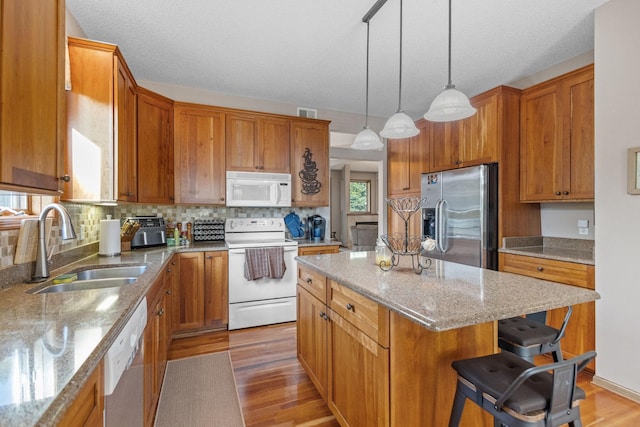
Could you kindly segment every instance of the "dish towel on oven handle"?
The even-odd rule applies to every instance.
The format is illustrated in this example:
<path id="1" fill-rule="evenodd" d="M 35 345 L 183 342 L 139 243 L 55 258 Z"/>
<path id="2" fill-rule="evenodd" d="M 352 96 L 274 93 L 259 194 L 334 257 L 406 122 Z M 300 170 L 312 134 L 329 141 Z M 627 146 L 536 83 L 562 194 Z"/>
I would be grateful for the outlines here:
<path id="1" fill-rule="evenodd" d="M 246 279 L 250 281 L 262 278 L 266 278 L 281 279 L 284 275 L 286 268 L 284 260 L 284 247 L 267 247 L 265 248 L 249 248 L 245 249 L 245 263 L 244 274 Z"/>

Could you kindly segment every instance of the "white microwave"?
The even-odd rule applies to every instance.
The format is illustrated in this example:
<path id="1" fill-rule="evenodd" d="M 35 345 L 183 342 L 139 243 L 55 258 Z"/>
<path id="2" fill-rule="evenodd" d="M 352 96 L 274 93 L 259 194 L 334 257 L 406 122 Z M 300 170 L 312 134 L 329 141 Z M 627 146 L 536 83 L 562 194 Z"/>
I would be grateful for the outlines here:
<path id="1" fill-rule="evenodd" d="M 245 207 L 291 207 L 291 174 L 226 171 L 226 206 Z"/>

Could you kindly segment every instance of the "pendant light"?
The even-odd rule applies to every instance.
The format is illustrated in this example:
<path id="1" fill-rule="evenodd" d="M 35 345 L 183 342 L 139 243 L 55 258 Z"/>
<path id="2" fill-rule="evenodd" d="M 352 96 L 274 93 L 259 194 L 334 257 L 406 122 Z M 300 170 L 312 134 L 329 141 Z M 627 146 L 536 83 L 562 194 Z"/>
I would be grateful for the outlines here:
<path id="1" fill-rule="evenodd" d="M 471 106 L 469 99 L 461 92 L 455 89 L 455 87 L 452 83 L 451 74 L 451 42 L 452 0 L 449 0 L 449 31 L 448 35 L 449 39 L 448 44 L 448 83 L 440 94 L 433 101 L 428 112 L 424 116 L 425 119 L 435 122 L 444 122 L 460 120 L 471 116 L 477 112 L 475 108 Z"/>
<path id="2" fill-rule="evenodd" d="M 403 112 L 401 108 L 402 80 L 402 25 L 403 13 L 402 0 L 400 0 L 400 35 L 399 66 L 399 78 L 398 109 L 394 115 L 387 121 L 384 128 L 380 133 L 380 135 L 388 139 L 396 139 L 412 137 L 420 133 L 412 119 Z"/>
<path id="3" fill-rule="evenodd" d="M 369 19 L 366 20 L 367 28 L 367 39 L 366 62 L 366 79 L 365 124 L 363 128 L 356 136 L 354 141 L 351 146 L 352 149 L 361 150 L 379 150 L 384 146 L 378 135 L 368 127 L 368 107 L 369 85 Z"/>

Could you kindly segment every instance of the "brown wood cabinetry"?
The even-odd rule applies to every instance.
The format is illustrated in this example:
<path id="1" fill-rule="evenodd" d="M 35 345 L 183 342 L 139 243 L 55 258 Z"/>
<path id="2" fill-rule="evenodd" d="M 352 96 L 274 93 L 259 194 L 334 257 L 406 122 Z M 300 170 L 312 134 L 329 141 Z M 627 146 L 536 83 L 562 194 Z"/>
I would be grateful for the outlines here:
<path id="1" fill-rule="evenodd" d="M 500 253 L 500 270 L 581 287 L 589 289 L 595 289 L 595 266 L 513 254 Z M 572 315 L 565 331 L 565 336 L 560 343 L 565 358 L 576 356 L 595 349 L 595 301 L 574 306 Z M 566 309 L 549 310 L 547 323 L 557 328 L 561 326 L 566 313 Z M 593 371 L 595 370 L 595 361 L 587 367 Z"/>
<path id="2" fill-rule="evenodd" d="M 101 361 L 86 381 L 78 393 L 76 398 L 67 409 L 65 413 L 57 425 L 67 427 L 99 427 L 104 425 L 103 415 L 104 405 L 104 371 L 103 362 Z"/>
<path id="3" fill-rule="evenodd" d="M 429 150 L 431 126 L 426 120 L 422 119 L 415 123 L 421 133 L 411 138 L 387 140 L 387 155 L 388 163 L 387 170 L 388 178 L 387 192 L 390 197 L 408 196 L 416 193 L 420 194 L 421 186 L 421 174 L 429 171 Z"/>
<path id="4" fill-rule="evenodd" d="M 1 3 L 0 12 L 1 76 L 0 100 L 2 107 L 0 114 L 0 187 L 4 188 L 57 194 L 61 187 L 59 177 L 64 176 L 63 154 L 65 102 L 64 86 L 65 4 L 63 0 L 43 2 L 35 0 L 6 0 Z"/>
<path id="5" fill-rule="evenodd" d="M 205 106 L 190 104 L 177 104 L 174 111 L 175 129 L 174 147 L 175 151 L 175 203 L 190 204 L 199 204 L 224 205 L 226 192 L 225 159 L 225 115 L 220 110 Z"/>
<path id="6" fill-rule="evenodd" d="M 579 200 L 593 200 L 594 194 L 594 83 L 593 64 L 529 88 L 523 91 L 521 105 L 521 198 L 522 202 L 533 202 Z"/>
<path id="7" fill-rule="evenodd" d="M 298 256 L 307 255 L 313 255 L 324 254 L 339 253 L 339 245 L 323 245 L 321 246 L 307 246 L 298 248 Z"/>
<path id="8" fill-rule="evenodd" d="M 267 172 L 282 173 L 290 173 L 289 150 L 289 120 L 282 118 L 262 116 L 257 114 L 228 113 L 226 117 L 226 169 L 233 171 Z"/>
<path id="9" fill-rule="evenodd" d="M 389 234 L 394 233 L 400 233 L 405 234 L 405 223 L 401 216 L 394 211 L 389 207 L 387 207 L 387 216 L 388 220 L 387 225 L 387 231 Z M 408 223 L 408 236 L 418 236 L 422 235 L 422 212 L 419 210 L 412 215 Z M 421 197 L 421 193 L 413 193 L 401 197 Z"/>
<path id="10" fill-rule="evenodd" d="M 389 426 L 389 312 L 374 302 L 332 281 L 312 270 L 299 266 L 297 293 L 298 302 L 297 339 L 298 359 L 342 426 Z"/>
<path id="11" fill-rule="evenodd" d="M 143 88 L 138 88 L 137 101 L 137 169 L 142 172 L 138 174 L 138 203 L 174 204 L 174 146 L 173 142 L 174 134 L 173 101 L 156 93 Z"/>
<path id="12" fill-rule="evenodd" d="M 170 341 L 172 324 L 171 317 L 171 309 L 173 294 L 172 287 L 174 266 L 171 260 L 165 270 L 155 281 L 147 295 L 148 313 L 147 323 L 144 334 L 144 383 L 143 394 L 144 426 L 153 426 L 168 357 L 168 348 Z"/>
<path id="13" fill-rule="evenodd" d="M 298 282 L 297 290 L 297 353 L 298 359 L 325 401 L 327 397 L 327 371 L 328 365 L 327 342 L 329 322 L 327 309 L 324 297 L 319 299 Z M 326 289 L 323 288 L 324 296 L 326 296 Z"/>
<path id="14" fill-rule="evenodd" d="M 174 297 L 173 304 L 173 331 L 175 335 L 198 332 L 204 330 L 226 328 L 228 323 L 228 302 L 227 277 L 228 255 L 226 251 L 215 251 L 211 252 L 187 252 L 174 255 L 175 261 Z"/>
<path id="15" fill-rule="evenodd" d="M 329 122 L 318 120 L 291 120 L 290 125 L 290 156 L 292 187 L 292 207 L 308 207 L 329 206 Z"/>
<path id="16" fill-rule="evenodd" d="M 431 128 L 430 155 L 430 171 L 434 172 L 456 168 L 461 166 L 462 162 L 461 157 L 461 152 L 459 140 L 461 123 L 458 120 L 453 122 L 444 122 L 432 123 Z"/>
<path id="17" fill-rule="evenodd" d="M 137 202 L 136 125 L 136 84 L 117 46 L 84 39 L 69 37 L 69 57 L 71 73 L 71 90 L 67 92 L 66 172 L 71 178 L 64 186 L 63 199 L 82 201 L 111 201 L 115 200 Z"/>

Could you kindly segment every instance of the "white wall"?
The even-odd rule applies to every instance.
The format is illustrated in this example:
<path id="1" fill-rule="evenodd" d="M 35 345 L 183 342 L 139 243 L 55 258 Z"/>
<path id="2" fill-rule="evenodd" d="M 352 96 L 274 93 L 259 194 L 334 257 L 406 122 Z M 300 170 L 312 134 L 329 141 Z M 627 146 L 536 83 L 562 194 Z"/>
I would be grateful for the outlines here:
<path id="1" fill-rule="evenodd" d="M 627 148 L 640 145 L 640 101 L 640 88 L 638 72 L 640 68 L 640 51 L 637 47 L 640 40 L 640 3 L 636 0 L 611 0 L 596 10 L 595 19 L 595 132 L 596 136 L 595 165 L 595 213 L 597 221 L 595 254 L 596 260 L 596 287 L 602 298 L 596 305 L 597 379 L 602 379 L 640 394 L 640 371 L 637 362 L 640 351 L 640 318 L 637 314 L 640 301 L 639 263 L 640 247 L 640 228 L 637 223 L 640 216 L 640 197 L 626 194 L 627 178 L 626 174 Z"/>
<path id="2" fill-rule="evenodd" d="M 544 237 L 552 237 L 594 240 L 594 233 L 595 227 L 594 216 L 594 203 L 580 203 L 569 202 L 565 203 L 543 203 L 540 208 L 541 226 L 541 232 Z M 580 234 L 578 227 L 578 220 L 587 220 L 589 226 L 586 235 Z"/>

